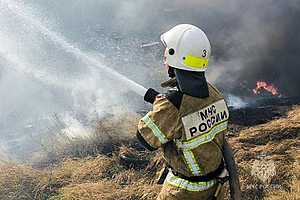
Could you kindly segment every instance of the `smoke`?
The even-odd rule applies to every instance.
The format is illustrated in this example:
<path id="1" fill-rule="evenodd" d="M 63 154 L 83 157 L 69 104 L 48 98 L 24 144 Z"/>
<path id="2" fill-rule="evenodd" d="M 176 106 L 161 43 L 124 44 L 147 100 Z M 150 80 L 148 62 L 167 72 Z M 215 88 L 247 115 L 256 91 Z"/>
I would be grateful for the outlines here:
<path id="1" fill-rule="evenodd" d="M 294 96 L 300 95 L 298 87 L 300 80 L 298 77 L 299 69 L 299 60 L 297 60 L 300 51 L 300 42 L 299 37 L 297 37 L 300 27 L 296 25 L 300 13 L 299 4 L 295 0 L 284 1 L 267 0 L 269 1 L 255 1 L 239 3 L 238 14 L 236 22 L 240 25 L 234 29 L 230 28 L 224 32 L 231 32 L 230 36 L 226 39 L 231 44 L 227 47 L 223 46 L 220 56 L 216 55 L 219 63 L 222 67 L 223 71 L 222 75 L 216 77 L 219 84 L 229 86 L 229 90 L 241 95 L 241 93 L 247 94 L 246 88 L 253 88 L 257 80 L 263 80 L 271 82 L 277 86 L 282 94 Z"/>
<path id="2" fill-rule="evenodd" d="M 180 23 L 192 23 L 204 29 L 212 43 L 213 57 L 208 75 L 209 79 L 217 84 L 228 92 L 245 95 L 249 94 L 248 89 L 255 87 L 256 80 L 263 80 L 274 83 L 284 95 L 299 95 L 298 85 L 300 80 L 297 76 L 299 63 L 298 59 L 300 38 L 296 36 L 300 27 L 296 25 L 300 12 L 299 3 L 295 0 L 280 1 L 276 0 L 259 1 L 233 0 L 224 1 L 220 0 L 204 0 L 200 1 L 192 0 L 183 1 L 177 0 L 171 2 L 164 0 L 158 0 L 154 3 L 149 0 L 135 1 L 137 0 L 113 1 L 106 0 L 98 1 L 94 0 L 84 1 L 63 1 L 67 6 L 62 6 L 61 2 L 32 1 L 32 4 L 38 5 L 46 10 L 48 16 L 52 15 L 59 22 L 59 26 L 68 37 L 84 46 L 106 55 L 112 66 L 118 65 L 119 69 L 128 76 L 146 85 L 158 86 L 151 81 L 145 81 L 143 73 L 138 73 L 139 70 L 127 70 L 135 66 L 142 70 L 151 69 L 157 70 L 160 64 L 157 60 L 161 59 L 158 51 L 152 54 L 146 54 L 137 48 L 143 41 L 150 42 L 157 41 L 161 33 Z M 99 36 L 104 36 L 107 40 L 99 40 Z"/>
<path id="3" fill-rule="evenodd" d="M 125 94 L 132 90 L 136 92 L 136 89 L 127 87 L 138 87 L 135 83 L 125 80 L 126 78 L 116 73 L 111 69 L 106 67 L 102 60 L 101 54 L 95 55 L 88 52 L 84 53 L 78 48 L 67 42 L 63 37 L 47 28 L 50 24 L 45 25 L 40 17 L 31 14 L 30 10 L 23 4 L 10 1 L 1 1 L 0 23 L 2 28 L 0 32 L 0 41 L 2 45 L 0 50 L 1 82 L 0 93 L 3 100 L 0 105 L 1 115 L 1 122 L 2 148 L 7 148 L 10 153 L 14 152 L 13 157 L 20 157 L 20 154 L 31 152 L 38 149 L 41 134 L 52 134 L 61 130 L 73 130 L 71 136 L 78 135 L 85 136 L 88 129 L 92 122 L 114 111 L 110 108 L 124 103 L 126 99 Z M 126 108 L 139 107 L 133 103 L 125 106 Z M 53 115 L 57 116 L 53 122 Z"/>
<path id="4" fill-rule="evenodd" d="M 300 39 L 297 35 L 300 28 L 297 24 L 300 13 L 300 6 L 298 0 L 268 0 L 262 1 L 230 0 L 226 1 L 216 0 L 175 0 L 171 2 L 166 0 L 151 1 L 147 0 L 88 0 L 84 1 L 76 0 L 53 1 L 35 0 L 0 0 L 0 95 L 3 100 L 0 105 L 0 127 L 1 139 L 0 143 L 7 152 L 33 152 L 32 139 L 52 130 L 53 114 L 63 121 L 62 129 L 74 125 L 75 129 L 88 129 L 91 123 L 107 114 L 114 114 L 116 106 L 125 109 L 137 110 L 144 106 L 142 99 L 114 79 L 108 76 L 105 72 L 63 48 L 48 35 L 43 34 L 35 25 L 10 11 L 7 6 L 7 2 L 18 5 L 18 12 L 25 13 L 62 38 L 73 47 L 80 49 L 84 54 L 101 64 L 117 71 L 142 85 L 159 89 L 159 83 L 167 77 L 161 65 L 162 49 L 154 47 L 142 49 L 139 47 L 144 43 L 159 41 L 159 35 L 177 24 L 184 23 L 194 24 L 204 29 L 212 43 L 212 57 L 207 78 L 218 85 L 224 92 L 233 93 L 237 96 L 248 95 L 255 86 L 257 79 L 271 82 L 279 88 L 280 93 L 293 96 L 300 95 L 298 87 L 300 81 L 298 74 Z"/>

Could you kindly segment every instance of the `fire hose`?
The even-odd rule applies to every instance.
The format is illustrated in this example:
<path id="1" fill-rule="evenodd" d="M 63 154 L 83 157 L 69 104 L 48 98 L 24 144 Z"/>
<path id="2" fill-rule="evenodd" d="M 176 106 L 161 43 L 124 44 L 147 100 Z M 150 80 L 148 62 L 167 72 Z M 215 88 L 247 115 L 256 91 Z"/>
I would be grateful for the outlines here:
<path id="1" fill-rule="evenodd" d="M 223 155 L 225 163 L 227 169 L 229 174 L 229 178 L 230 192 L 231 199 L 236 200 L 241 200 L 241 192 L 239 178 L 237 171 L 236 163 L 235 162 L 233 153 L 231 148 L 226 139 L 225 139 L 223 147 Z"/>

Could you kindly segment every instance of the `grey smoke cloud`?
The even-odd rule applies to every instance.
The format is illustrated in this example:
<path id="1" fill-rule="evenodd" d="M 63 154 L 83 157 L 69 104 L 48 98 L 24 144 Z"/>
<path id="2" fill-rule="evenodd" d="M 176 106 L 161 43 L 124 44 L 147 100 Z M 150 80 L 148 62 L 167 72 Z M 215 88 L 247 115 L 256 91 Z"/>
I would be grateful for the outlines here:
<path id="1" fill-rule="evenodd" d="M 300 95 L 297 88 L 299 84 L 298 73 L 299 38 L 297 34 L 300 28 L 296 24 L 300 14 L 299 2 L 295 0 L 282 1 L 278 0 L 255 1 L 237 0 L 204 0 L 200 1 L 192 0 L 183 1 L 177 0 L 173 1 L 161 0 L 154 1 L 147 0 L 135 1 L 137 0 L 111 1 L 106 0 L 98 1 L 94 0 L 82 1 L 62 1 L 50 2 L 31 0 L 32 4 L 38 4 L 59 22 L 59 26 L 68 37 L 108 56 L 112 56 L 111 62 L 120 65 L 131 65 L 138 69 L 122 70 L 129 76 L 135 78 L 142 83 L 153 85 L 156 84 L 142 80 L 146 77 L 138 73 L 139 69 L 143 68 L 159 69 L 158 55 L 150 60 L 151 55 L 142 53 L 138 46 L 143 41 L 157 41 L 161 33 L 180 23 L 191 23 L 199 26 L 206 31 L 212 43 L 213 49 L 213 60 L 209 75 L 210 79 L 229 92 L 241 93 L 242 89 L 238 89 L 241 81 L 249 88 L 254 87 L 256 80 L 265 80 L 273 83 L 279 87 L 282 92 L 287 95 Z M 96 40 L 101 35 L 108 39 L 106 44 L 103 40 Z M 131 74 L 139 74 L 137 77 Z"/>
<path id="2" fill-rule="evenodd" d="M 299 26 L 297 26 L 297 20 L 300 15 L 299 5 L 296 5 L 296 1 L 278 1 L 270 0 L 268 1 L 253 1 L 246 3 L 240 3 L 239 12 L 240 16 L 238 22 L 240 25 L 234 29 L 228 29 L 232 34 L 228 39 L 231 43 L 227 56 L 229 61 L 237 61 L 238 70 L 230 70 L 231 66 L 223 66 L 229 68 L 227 78 L 235 77 L 232 84 L 228 84 L 234 92 L 236 86 L 243 80 L 248 87 L 253 87 L 256 80 L 265 80 L 273 83 L 279 88 L 281 93 L 287 95 L 299 95 L 298 86 L 300 82 L 297 76 L 299 72 L 298 66 L 299 62 L 297 59 L 300 51 L 299 47 L 300 41 L 297 32 L 299 32 Z M 222 79 L 218 82 L 222 83 Z M 220 56 L 221 60 L 224 57 Z M 240 92 L 240 89 L 235 92 Z"/>

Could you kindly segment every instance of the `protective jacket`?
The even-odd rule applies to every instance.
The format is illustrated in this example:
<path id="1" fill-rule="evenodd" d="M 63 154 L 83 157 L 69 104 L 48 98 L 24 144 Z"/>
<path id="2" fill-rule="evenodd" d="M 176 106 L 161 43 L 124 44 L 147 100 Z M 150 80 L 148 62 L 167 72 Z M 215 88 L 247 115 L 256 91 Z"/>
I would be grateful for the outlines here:
<path id="1" fill-rule="evenodd" d="M 155 150 L 159 148 L 163 151 L 164 158 L 171 170 L 168 175 L 166 181 L 169 184 L 191 192 L 197 192 L 207 190 L 213 187 L 216 183 L 214 176 L 223 167 L 222 154 L 222 148 L 224 141 L 224 134 L 227 129 L 229 114 L 228 109 L 223 97 L 217 89 L 210 84 L 206 84 L 207 92 L 206 96 L 200 97 L 196 95 L 190 96 L 188 92 L 184 92 L 182 86 L 179 90 L 171 91 L 164 95 L 158 95 L 155 100 L 153 106 L 153 110 L 141 119 L 138 126 L 138 132 L 137 136 L 142 143 L 151 150 Z M 179 80 L 181 76 L 176 74 Z"/>

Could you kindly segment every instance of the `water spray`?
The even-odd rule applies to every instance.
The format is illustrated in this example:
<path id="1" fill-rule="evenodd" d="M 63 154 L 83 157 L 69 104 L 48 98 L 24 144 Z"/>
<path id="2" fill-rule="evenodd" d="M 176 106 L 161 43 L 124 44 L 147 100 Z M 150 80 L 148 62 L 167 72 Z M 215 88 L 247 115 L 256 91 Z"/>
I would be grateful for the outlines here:
<path id="1" fill-rule="evenodd" d="M 5 52 L 3 52 L 0 48 L 0 58 L 4 60 L 8 70 L 10 70 L 22 75 L 30 79 L 31 79 L 35 80 L 44 85 L 50 85 L 63 87 L 69 89 L 70 89 L 75 86 L 74 85 L 74 84 L 66 82 L 59 81 L 59 80 L 49 75 L 45 76 L 45 72 L 34 71 L 29 67 L 30 65 L 21 61 L 17 58 Z"/>
<path id="2" fill-rule="evenodd" d="M 146 48 L 155 46 L 159 46 L 160 44 L 160 42 L 152 42 L 150 43 L 143 44 L 139 47 L 144 48 Z"/>
<path id="3" fill-rule="evenodd" d="M 64 50 L 72 54 L 86 63 L 96 67 L 105 73 L 112 75 L 115 80 L 124 86 L 125 85 L 133 91 L 137 93 L 138 95 L 142 96 L 146 93 L 147 89 L 141 85 L 123 75 L 112 69 L 105 66 L 98 60 L 88 55 L 78 48 L 66 41 L 63 36 L 61 36 L 57 33 L 49 29 L 45 26 L 39 21 L 35 19 L 27 13 L 23 12 L 25 11 L 20 8 L 21 7 L 12 1 L 2 0 L 1 3 L 2 8 L 4 6 L 17 16 L 24 20 L 25 20 L 33 26 L 38 30 L 44 35 L 56 44 L 60 46 Z"/>

